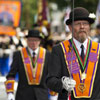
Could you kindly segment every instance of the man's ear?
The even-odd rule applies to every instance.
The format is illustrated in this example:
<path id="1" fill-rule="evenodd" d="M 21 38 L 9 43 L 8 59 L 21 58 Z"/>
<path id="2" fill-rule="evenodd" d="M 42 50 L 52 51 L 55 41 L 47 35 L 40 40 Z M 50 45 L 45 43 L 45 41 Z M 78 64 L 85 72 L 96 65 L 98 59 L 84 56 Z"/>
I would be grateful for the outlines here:
<path id="1" fill-rule="evenodd" d="M 72 26 L 70 25 L 68 25 L 69 28 L 72 33 Z"/>

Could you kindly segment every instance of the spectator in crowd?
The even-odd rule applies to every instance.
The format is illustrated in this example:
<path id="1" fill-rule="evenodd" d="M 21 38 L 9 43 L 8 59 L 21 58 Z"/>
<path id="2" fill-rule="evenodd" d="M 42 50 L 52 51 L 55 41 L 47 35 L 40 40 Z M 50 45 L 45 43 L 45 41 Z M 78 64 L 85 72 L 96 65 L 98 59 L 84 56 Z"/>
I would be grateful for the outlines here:
<path id="1" fill-rule="evenodd" d="M 94 37 L 92 37 L 92 40 L 97 42 L 100 43 L 100 25 L 99 23 L 96 27 L 96 33 Z"/>

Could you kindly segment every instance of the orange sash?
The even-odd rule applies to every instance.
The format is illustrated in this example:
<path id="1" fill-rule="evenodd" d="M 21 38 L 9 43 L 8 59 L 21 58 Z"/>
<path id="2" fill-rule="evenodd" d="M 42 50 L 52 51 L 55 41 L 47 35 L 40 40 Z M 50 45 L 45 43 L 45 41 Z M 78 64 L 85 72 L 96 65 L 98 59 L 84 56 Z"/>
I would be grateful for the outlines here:
<path id="1" fill-rule="evenodd" d="M 62 49 L 63 49 L 64 55 L 66 62 L 67 67 L 69 71 L 69 74 L 71 70 L 71 72 L 72 78 L 76 81 L 76 85 L 73 91 L 75 99 L 76 98 L 90 98 L 92 94 L 93 86 L 95 78 L 97 67 L 99 55 L 99 48 L 100 50 L 99 44 L 95 42 L 91 42 L 90 52 L 88 56 L 87 63 L 85 67 L 85 69 L 83 73 L 81 71 L 79 61 L 77 56 L 76 55 L 74 49 L 73 52 L 73 59 L 72 59 L 71 58 L 71 49 L 72 47 L 71 42 L 67 41 L 65 41 L 61 43 Z M 71 64 L 71 60 L 72 60 L 72 64 L 71 66 Z"/>
<path id="2" fill-rule="evenodd" d="M 26 49 L 27 48 L 23 48 L 21 52 L 23 61 L 26 74 L 29 85 L 39 85 L 40 83 L 43 72 L 45 58 L 46 50 L 44 48 L 40 47 L 39 50 L 39 57 L 37 58 L 37 62 L 34 68 L 33 67 L 32 63 L 31 58 L 28 53 Z"/>

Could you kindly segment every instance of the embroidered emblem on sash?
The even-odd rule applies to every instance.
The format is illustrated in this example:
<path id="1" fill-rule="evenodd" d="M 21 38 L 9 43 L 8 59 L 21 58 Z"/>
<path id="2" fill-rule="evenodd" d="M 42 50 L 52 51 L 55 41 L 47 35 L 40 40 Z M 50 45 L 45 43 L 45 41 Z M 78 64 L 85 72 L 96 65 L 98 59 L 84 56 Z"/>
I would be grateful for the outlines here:
<path id="1" fill-rule="evenodd" d="M 31 58 L 28 53 L 26 49 L 27 48 L 23 48 L 21 52 L 23 61 L 26 74 L 29 85 L 39 85 L 40 83 L 43 71 L 45 58 L 46 50 L 44 48 L 40 47 L 39 50 L 39 55 L 37 59 L 37 63 L 36 63 L 35 67 L 33 67 Z"/>
<path id="2" fill-rule="evenodd" d="M 100 48 L 98 43 L 94 42 L 91 41 L 91 45 L 89 55 L 86 57 L 89 59 L 86 59 L 86 63 L 87 62 L 85 66 L 84 72 L 82 74 L 80 67 L 79 60 L 77 59 L 79 59 L 74 50 L 73 51 L 72 53 L 70 49 L 69 51 L 69 47 L 72 47 L 71 42 L 67 40 L 65 42 L 64 40 L 61 44 L 62 50 L 63 48 L 64 55 L 66 62 L 67 67 L 69 71 L 69 74 L 71 70 L 71 73 L 72 77 L 75 81 L 76 79 L 76 85 L 73 91 L 74 97 L 77 98 L 90 98 L 92 94 L 93 86 L 94 82 L 97 68 L 98 60 L 99 50 Z M 72 66 L 71 63 L 71 58 L 72 60 Z M 73 55 L 72 59 L 71 56 L 71 55 Z"/>
<path id="3" fill-rule="evenodd" d="M 80 83 L 78 86 L 78 90 L 82 93 L 86 90 L 86 85 L 84 83 Z"/>
<path id="4" fill-rule="evenodd" d="M 14 86 L 15 80 L 13 79 L 7 79 L 9 80 L 5 81 L 6 91 L 8 93 L 12 92 L 13 94 L 14 90 Z"/>

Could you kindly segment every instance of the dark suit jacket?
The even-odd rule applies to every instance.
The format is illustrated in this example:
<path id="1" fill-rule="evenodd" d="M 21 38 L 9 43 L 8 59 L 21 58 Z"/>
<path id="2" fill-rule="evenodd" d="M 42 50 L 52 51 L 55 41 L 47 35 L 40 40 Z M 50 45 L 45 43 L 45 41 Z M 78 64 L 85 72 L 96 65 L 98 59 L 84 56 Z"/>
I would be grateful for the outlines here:
<path id="1" fill-rule="evenodd" d="M 8 75 L 7 74 L 7 79 L 10 78 L 15 78 L 16 73 L 18 72 L 19 78 L 17 91 L 16 96 L 16 100 L 48 100 L 48 89 L 45 83 L 45 80 L 48 72 L 47 67 L 50 55 L 50 52 L 46 51 L 45 63 L 44 65 L 43 74 L 41 80 L 40 85 L 29 85 L 26 77 L 24 66 L 22 60 L 21 53 L 22 52 L 18 51 L 16 52 L 15 52 L 13 57 L 13 61 L 11 65 L 11 69 Z"/>
<path id="2" fill-rule="evenodd" d="M 68 93 L 65 89 L 61 88 L 63 87 L 62 84 L 61 79 L 64 75 L 65 76 L 69 77 L 68 69 L 67 69 L 65 60 L 64 55 L 62 48 L 60 44 L 59 44 L 55 46 L 54 46 L 52 50 L 51 56 L 52 60 L 51 58 L 49 65 L 48 69 L 49 67 L 49 72 L 48 76 L 46 80 L 47 85 L 50 89 L 59 93 L 58 100 L 67 100 Z M 95 78 L 94 82 L 93 91 L 91 98 L 78 98 L 80 99 L 74 98 L 73 93 L 72 91 L 71 94 L 71 100 L 100 100 L 100 84 L 99 86 L 100 82 L 100 58 L 99 56 L 99 60 L 97 69 Z"/>

